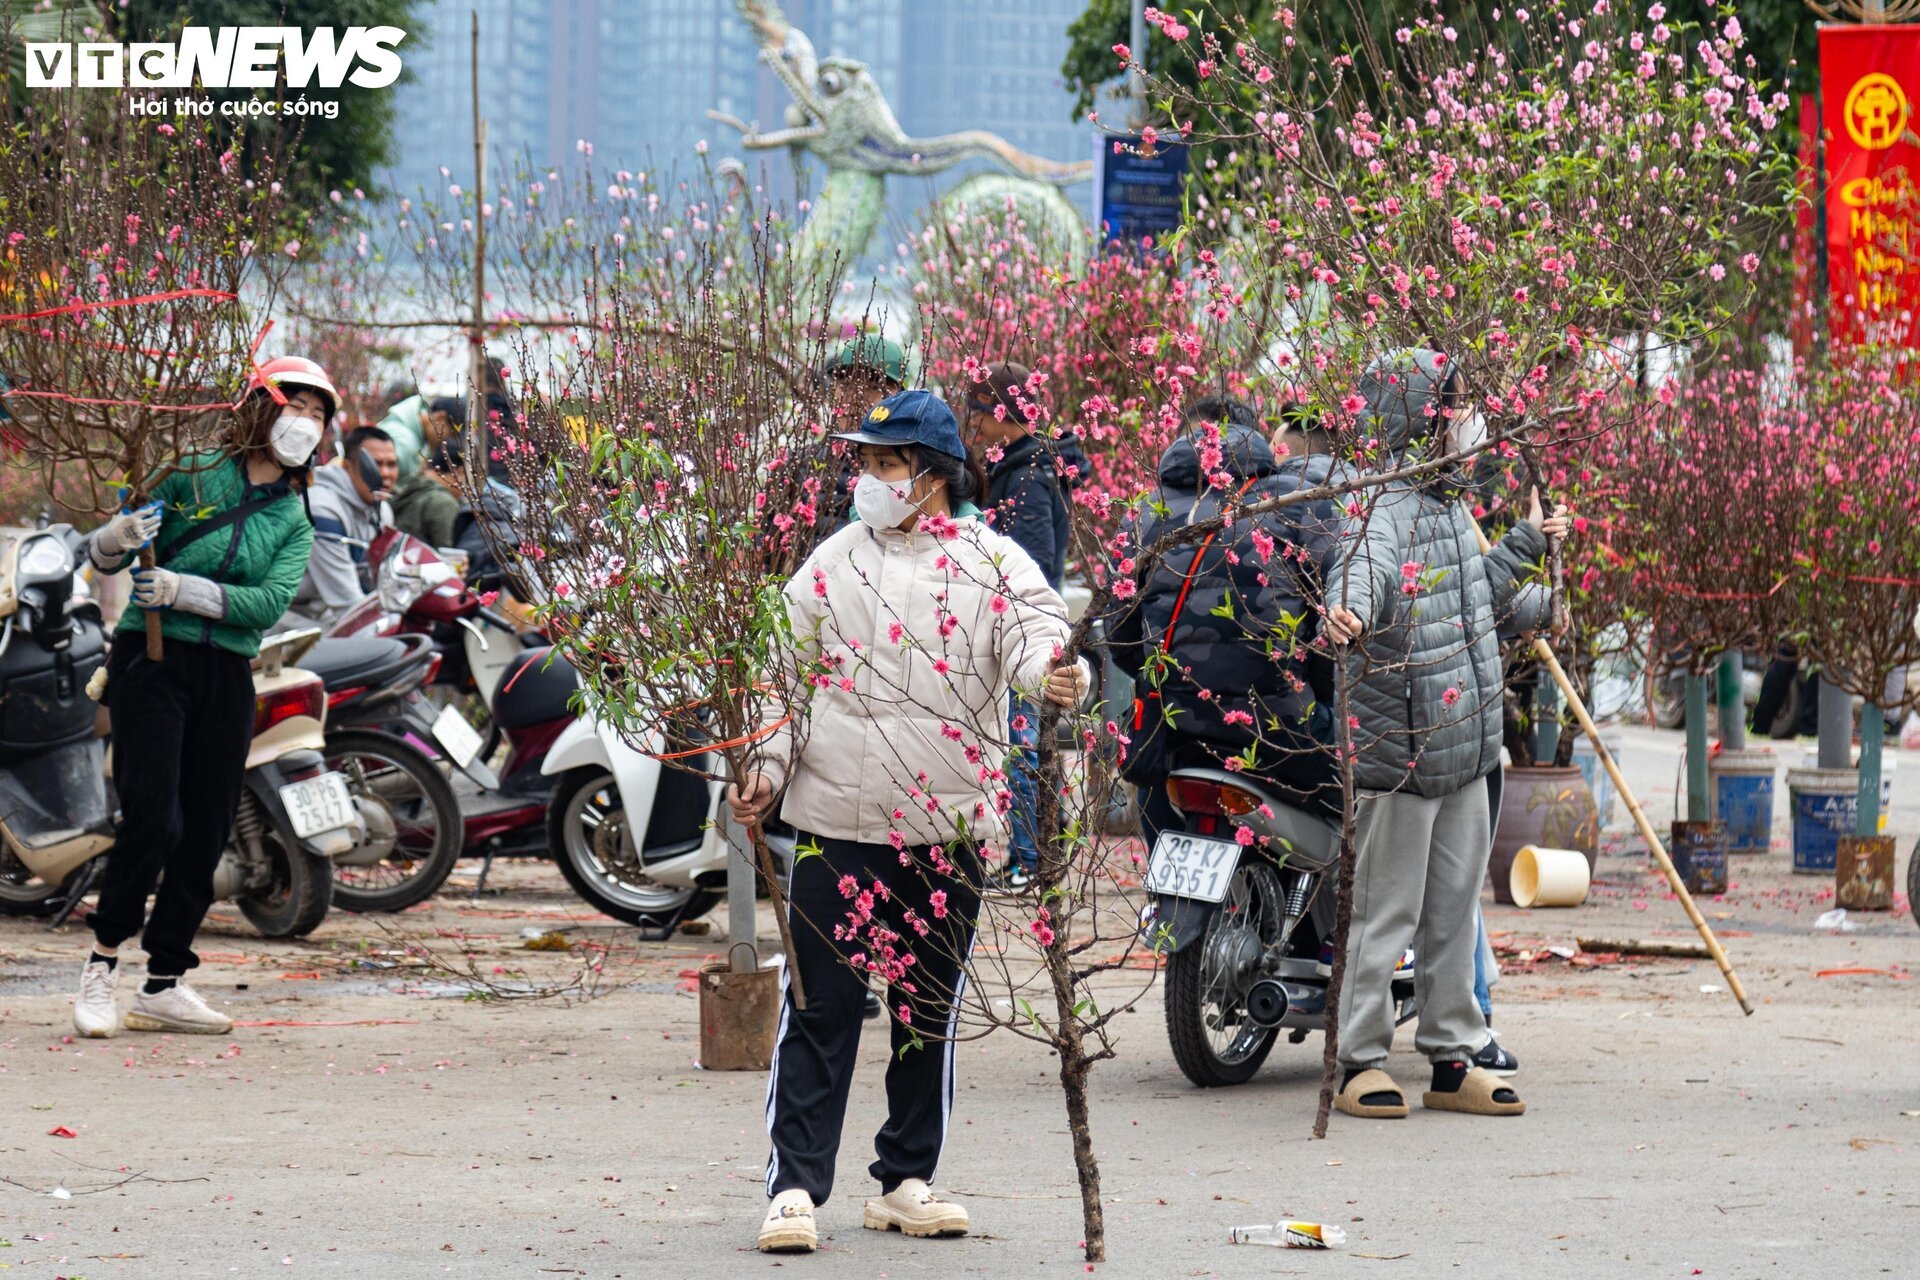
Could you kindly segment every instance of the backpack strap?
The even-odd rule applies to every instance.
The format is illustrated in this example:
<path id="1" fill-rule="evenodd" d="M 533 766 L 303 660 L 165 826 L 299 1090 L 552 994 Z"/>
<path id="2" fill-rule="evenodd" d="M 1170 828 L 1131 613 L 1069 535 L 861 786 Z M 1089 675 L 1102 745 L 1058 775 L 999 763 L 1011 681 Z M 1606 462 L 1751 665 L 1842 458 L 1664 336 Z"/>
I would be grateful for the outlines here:
<path id="1" fill-rule="evenodd" d="M 1174 632 L 1188 597 L 1193 580 L 1202 559 L 1219 532 L 1217 528 L 1208 533 L 1199 545 L 1185 575 L 1165 634 L 1160 645 L 1163 655 L 1169 653 Z M 1239 499 L 1260 477 L 1253 477 L 1246 480 L 1234 496 Z"/>
<path id="2" fill-rule="evenodd" d="M 155 564 L 164 568 L 189 545 L 215 532 L 241 523 L 251 515 L 263 510 L 277 502 L 286 495 L 285 491 L 264 494 L 225 511 L 182 532 L 156 551 Z"/>

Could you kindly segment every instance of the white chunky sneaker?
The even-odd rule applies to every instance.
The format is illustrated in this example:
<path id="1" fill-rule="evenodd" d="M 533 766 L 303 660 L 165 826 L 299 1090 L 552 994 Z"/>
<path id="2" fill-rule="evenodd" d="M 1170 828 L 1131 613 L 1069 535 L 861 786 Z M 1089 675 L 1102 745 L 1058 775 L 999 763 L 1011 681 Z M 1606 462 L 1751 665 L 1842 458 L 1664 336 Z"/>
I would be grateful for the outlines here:
<path id="1" fill-rule="evenodd" d="M 896 1229 L 909 1236 L 922 1237 L 966 1235 L 970 1227 L 970 1217 L 964 1207 L 939 1199 L 922 1179 L 907 1179 L 887 1195 L 866 1201 L 863 1218 L 864 1228 L 883 1231 Z"/>
<path id="2" fill-rule="evenodd" d="M 758 1233 L 756 1248 L 762 1252 L 813 1252 L 819 1247 L 813 1203 L 808 1192 L 798 1189 L 789 1189 L 773 1197 Z"/>
<path id="3" fill-rule="evenodd" d="M 176 980 L 174 987 L 149 995 L 142 986 L 125 1018 L 125 1026 L 131 1030 L 223 1035 L 233 1030 L 232 1019 L 210 1007 L 184 980 Z"/>
<path id="4" fill-rule="evenodd" d="M 76 1033 L 86 1038 L 106 1038 L 114 1036 L 120 1028 L 120 1020 L 115 1001 L 118 970 L 90 960 L 84 965 L 80 989 L 73 1009 L 73 1022 Z"/>

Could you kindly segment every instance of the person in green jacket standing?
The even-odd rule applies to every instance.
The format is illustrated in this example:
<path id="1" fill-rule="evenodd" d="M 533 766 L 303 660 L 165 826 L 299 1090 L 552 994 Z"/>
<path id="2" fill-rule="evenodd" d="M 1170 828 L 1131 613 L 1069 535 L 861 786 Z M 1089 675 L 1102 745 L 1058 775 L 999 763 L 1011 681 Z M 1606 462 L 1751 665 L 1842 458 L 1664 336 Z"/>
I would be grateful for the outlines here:
<path id="1" fill-rule="evenodd" d="M 148 505 L 117 516 L 90 536 L 89 558 L 103 572 L 117 572 L 152 542 L 158 567 L 134 569 L 132 603 L 119 622 L 107 663 L 106 697 L 113 719 L 113 776 L 123 812 L 91 924 L 95 937 L 74 1009 L 75 1030 L 85 1037 L 111 1037 L 121 1026 L 115 999 L 119 946 L 143 928 L 148 975 L 124 1019 L 127 1029 L 210 1034 L 229 1033 L 232 1019 L 212 1009 L 183 979 L 199 962 L 191 946 L 212 900 L 214 872 L 228 838 L 241 794 L 255 719 L 250 661 L 259 651 L 262 633 L 285 613 L 306 570 L 313 537 L 299 489 L 339 399 L 323 368 L 310 360 L 283 356 L 260 365 L 247 395 L 234 411 L 228 447 L 190 456 L 154 486 Z M 162 660 L 148 659 L 144 631 L 147 612 L 159 610 L 165 640 Z"/>

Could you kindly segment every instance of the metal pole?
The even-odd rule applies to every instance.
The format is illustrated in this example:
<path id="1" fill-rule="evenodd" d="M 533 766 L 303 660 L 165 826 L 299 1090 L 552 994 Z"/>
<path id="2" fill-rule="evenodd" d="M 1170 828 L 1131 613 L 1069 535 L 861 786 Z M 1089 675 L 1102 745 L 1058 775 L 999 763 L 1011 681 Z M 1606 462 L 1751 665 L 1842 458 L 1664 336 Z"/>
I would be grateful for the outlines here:
<path id="1" fill-rule="evenodd" d="M 1536 674 L 1532 727 L 1535 764 L 1544 766 L 1554 762 L 1561 733 L 1558 690 L 1549 673 L 1543 668 Z"/>
<path id="2" fill-rule="evenodd" d="M 1743 682 L 1744 662 L 1742 653 L 1735 649 L 1724 656 L 1718 669 L 1717 698 L 1719 705 L 1719 731 L 1723 749 L 1742 750 L 1747 747 Z"/>
<path id="3" fill-rule="evenodd" d="M 1860 727 L 1861 746 L 1858 776 L 1856 836 L 1873 836 L 1879 834 L 1882 763 L 1882 747 L 1885 723 L 1884 710 L 1869 701 L 1862 708 Z"/>
<path id="4" fill-rule="evenodd" d="M 1147 124 L 1147 101 L 1146 56 L 1148 39 L 1145 15 L 1145 0 L 1131 0 L 1129 43 L 1134 68 L 1131 74 L 1131 90 L 1132 110 L 1128 128 L 1137 132 Z"/>
<path id="5" fill-rule="evenodd" d="M 1688 819 L 1696 822 L 1711 821 L 1708 769 L 1708 699 L 1706 677 L 1689 672 L 1685 678 Z"/>
<path id="6" fill-rule="evenodd" d="M 722 836 L 728 847 L 727 871 L 729 959 L 734 971 L 742 971 L 744 967 L 731 948 L 743 942 L 752 946 L 757 961 L 758 956 L 756 878 L 749 834 L 733 818 L 730 810 L 723 804 L 721 808 Z"/>
<path id="7" fill-rule="evenodd" d="M 1818 740 L 1819 768 L 1845 770 L 1853 766 L 1851 746 L 1853 725 L 1850 695 L 1823 676 L 1819 683 L 1818 705 Z"/>

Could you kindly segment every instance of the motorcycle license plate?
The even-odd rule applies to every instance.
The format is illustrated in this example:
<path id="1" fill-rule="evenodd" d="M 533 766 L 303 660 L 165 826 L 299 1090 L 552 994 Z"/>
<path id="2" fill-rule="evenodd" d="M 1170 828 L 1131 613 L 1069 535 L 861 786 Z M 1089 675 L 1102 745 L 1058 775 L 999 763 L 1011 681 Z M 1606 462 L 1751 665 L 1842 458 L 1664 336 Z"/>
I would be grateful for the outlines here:
<path id="1" fill-rule="evenodd" d="M 337 772 L 329 772 L 310 779 L 288 784 L 278 789 L 296 836 L 302 839 L 350 825 L 354 815 L 353 803 L 344 776 Z"/>
<path id="2" fill-rule="evenodd" d="M 1240 847 L 1234 842 L 1169 831 L 1159 835 L 1152 852 L 1146 884 L 1147 891 L 1217 904 L 1223 898 L 1239 858 Z"/>
<path id="3" fill-rule="evenodd" d="M 484 740 L 456 707 L 449 706 L 443 709 L 433 722 L 432 732 L 435 739 L 453 761 L 461 768 L 467 767 L 479 752 Z"/>

